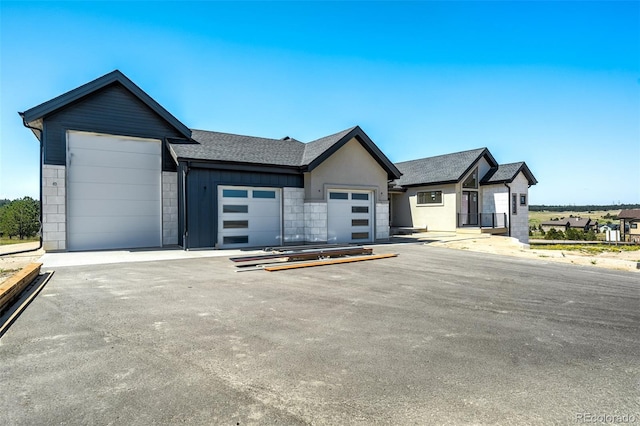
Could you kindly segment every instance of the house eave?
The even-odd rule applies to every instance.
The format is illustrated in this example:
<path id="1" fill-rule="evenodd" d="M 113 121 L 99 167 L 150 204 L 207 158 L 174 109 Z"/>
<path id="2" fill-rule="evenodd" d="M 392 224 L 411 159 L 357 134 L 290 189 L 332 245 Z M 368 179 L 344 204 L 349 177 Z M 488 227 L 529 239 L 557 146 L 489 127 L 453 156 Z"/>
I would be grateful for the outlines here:
<path id="1" fill-rule="evenodd" d="M 179 163 L 188 163 L 190 167 L 205 168 L 211 169 L 240 171 L 253 172 L 261 172 L 283 174 L 290 174 L 299 175 L 303 173 L 300 168 L 296 166 L 286 166 L 265 164 L 238 162 L 232 162 L 199 158 L 179 157 L 173 157 Z"/>

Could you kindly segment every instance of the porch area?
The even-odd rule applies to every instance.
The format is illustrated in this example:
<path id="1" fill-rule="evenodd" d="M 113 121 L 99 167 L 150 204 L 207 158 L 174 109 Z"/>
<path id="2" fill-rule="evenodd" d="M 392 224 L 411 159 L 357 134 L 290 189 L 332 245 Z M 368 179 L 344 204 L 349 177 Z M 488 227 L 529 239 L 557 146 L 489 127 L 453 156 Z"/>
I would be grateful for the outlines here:
<path id="1" fill-rule="evenodd" d="M 509 229 L 508 230 L 507 213 L 475 213 L 471 214 L 467 213 L 457 213 L 457 222 L 456 233 L 465 234 L 481 234 L 504 235 L 508 235 Z"/>

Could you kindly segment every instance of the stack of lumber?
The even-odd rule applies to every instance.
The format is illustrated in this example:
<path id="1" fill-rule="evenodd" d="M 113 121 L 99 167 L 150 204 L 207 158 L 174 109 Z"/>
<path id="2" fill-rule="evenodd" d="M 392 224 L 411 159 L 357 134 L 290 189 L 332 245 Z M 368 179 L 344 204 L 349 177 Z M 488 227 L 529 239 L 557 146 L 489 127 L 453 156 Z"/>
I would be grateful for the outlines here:
<path id="1" fill-rule="evenodd" d="M 31 263 L 9 278 L 0 284 L 0 313 L 6 310 L 11 304 L 20 294 L 34 279 L 38 277 L 42 263 Z"/>
<path id="2" fill-rule="evenodd" d="M 379 259 L 398 256 L 395 254 L 386 254 L 374 255 L 372 248 L 357 246 L 344 246 L 332 245 L 319 248 L 308 248 L 308 246 L 290 247 L 272 248 L 269 254 L 238 257 L 230 258 L 242 271 L 262 269 L 270 272 L 291 269 L 355 262 Z"/>

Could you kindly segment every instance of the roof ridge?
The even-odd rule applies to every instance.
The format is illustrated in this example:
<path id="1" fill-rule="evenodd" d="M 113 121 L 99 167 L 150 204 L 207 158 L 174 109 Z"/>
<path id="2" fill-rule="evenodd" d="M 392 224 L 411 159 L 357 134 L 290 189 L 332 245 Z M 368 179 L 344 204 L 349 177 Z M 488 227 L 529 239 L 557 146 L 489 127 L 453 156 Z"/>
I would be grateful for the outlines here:
<path id="1" fill-rule="evenodd" d="M 435 155 L 433 156 L 429 156 L 416 159 L 409 160 L 393 163 L 396 164 L 400 164 L 420 161 L 441 157 L 445 157 L 472 152 L 477 151 L 483 151 L 487 150 L 488 152 L 488 147 L 482 147 L 480 148 L 470 149 L 451 153 Z"/>

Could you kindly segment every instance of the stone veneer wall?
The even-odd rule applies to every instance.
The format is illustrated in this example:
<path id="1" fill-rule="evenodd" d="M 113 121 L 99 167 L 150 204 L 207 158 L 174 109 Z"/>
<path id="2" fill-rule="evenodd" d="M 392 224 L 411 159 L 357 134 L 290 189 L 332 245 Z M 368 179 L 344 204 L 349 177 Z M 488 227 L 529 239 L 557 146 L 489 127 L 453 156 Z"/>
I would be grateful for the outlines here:
<path id="1" fill-rule="evenodd" d="M 305 242 L 312 242 L 314 243 L 327 242 L 327 202 L 304 202 L 304 218 Z"/>
<path id="2" fill-rule="evenodd" d="M 45 251 L 66 250 L 66 171 L 65 166 L 49 165 L 42 165 L 42 198 L 43 220 L 42 227 L 43 247 Z"/>
<path id="3" fill-rule="evenodd" d="M 376 240 L 384 240 L 389 239 L 390 230 L 389 227 L 389 202 L 380 202 L 376 204 L 375 219 L 375 234 Z"/>
<path id="4" fill-rule="evenodd" d="M 283 215 L 284 229 L 283 236 L 285 244 L 292 243 L 301 243 L 305 241 L 305 223 L 304 200 L 304 188 L 299 188 L 285 187 L 283 190 Z"/>
<path id="5" fill-rule="evenodd" d="M 178 244 L 178 191 L 177 172 L 162 172 L 162 245 L 174 245 Z"/>

